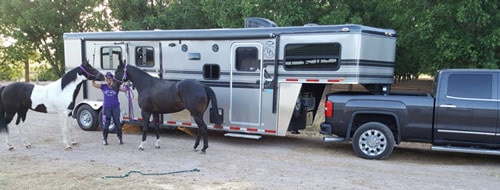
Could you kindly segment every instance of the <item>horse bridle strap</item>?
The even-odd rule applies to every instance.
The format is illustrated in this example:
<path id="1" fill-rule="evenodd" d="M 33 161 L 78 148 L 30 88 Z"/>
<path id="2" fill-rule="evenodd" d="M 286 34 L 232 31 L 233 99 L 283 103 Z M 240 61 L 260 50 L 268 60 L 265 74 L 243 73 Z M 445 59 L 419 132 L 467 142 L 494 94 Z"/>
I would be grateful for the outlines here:
<path id="1" fill-rule="evenodd" d="M 127 76 L 127 68 L 128 64 L 126 62 L 123 68 L 123 72 L 122 81 L 121 80 L 122 83 L 126 80 Z"/>
<path id="2" fill-rule="evenodd" d="M 95 75 L 89 72 L 81 65 L 79 66 L 82 71 L 84 71 L 84 74 L 85 72 L 87 76 L 92 76 L 97 78 L 98 75 Z"/>

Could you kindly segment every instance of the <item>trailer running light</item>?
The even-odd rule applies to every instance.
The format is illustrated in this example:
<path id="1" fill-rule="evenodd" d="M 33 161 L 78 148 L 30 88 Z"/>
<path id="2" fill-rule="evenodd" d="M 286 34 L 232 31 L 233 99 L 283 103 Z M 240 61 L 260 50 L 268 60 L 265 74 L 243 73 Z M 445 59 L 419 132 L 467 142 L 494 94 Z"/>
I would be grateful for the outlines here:
<path id="1" fill-rule="evenodd" d="M 332 118 L 333 116 L 333 102 L 329 101 L 326 101 L 325 104 L 325 117 Z"/>

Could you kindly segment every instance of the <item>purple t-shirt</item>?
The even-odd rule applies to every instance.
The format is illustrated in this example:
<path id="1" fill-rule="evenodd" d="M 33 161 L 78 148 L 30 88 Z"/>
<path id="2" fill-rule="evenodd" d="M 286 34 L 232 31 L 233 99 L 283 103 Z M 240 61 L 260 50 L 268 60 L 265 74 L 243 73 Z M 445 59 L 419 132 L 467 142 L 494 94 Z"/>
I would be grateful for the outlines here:
<path id="1" fill-rule="evenodd" d="M 119 106 L 118 93 L 119 92 L 112 89 L 106 84 L 102 84 L 101 86 L 101 90 L 103 93 L 104 97 L 104 101 L 103 106 L 106 108 L 116 107 Z"/>

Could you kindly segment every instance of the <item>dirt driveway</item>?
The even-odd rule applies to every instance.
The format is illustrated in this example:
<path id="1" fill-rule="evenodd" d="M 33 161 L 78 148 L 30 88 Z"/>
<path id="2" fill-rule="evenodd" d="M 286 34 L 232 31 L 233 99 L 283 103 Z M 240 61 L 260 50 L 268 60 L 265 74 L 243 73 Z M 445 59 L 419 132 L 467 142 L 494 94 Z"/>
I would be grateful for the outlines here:
<path id="1" fill-rule="evenodd" d="M 33 149 L 23 149 L 16 129 L 11 127 L 11 141 L 17 148 L 13 151 L 8 151 L 3 144 L 0 153 L 0 189 L 498 189 L 500 185 L 500 157 L 494 156 L 436 152 L 430 152 L 424 144 L 406 144 L 395 149 L 391 157 L 384 161 L 365 160 L 355 156 L 348 144 L 328 144 L 322 142 L 319 135 L 307 135 L 280 137 L 264 137 L 259 140 L 241 139 L 226 137 L 220 132 L 211 132 L 209 138 L 210 146 L 205 155 L 191 150 L 195 139 L 182 132 L 170 131 L 162 131 L 162 149 L 154 149 L 153 134 L 149 135 L 145 151 L 138 151 L 141 135 L 128 133 L 124 135 L 125 144 L 120 146 L 112 137 L 109 146 L 102 146 L 100 131 L 88 132 L 79 129 L 74 119 L 71 123 L 74 128 L 76 138 L 80 144 L 69 151 L 64 151 L 59 127 L 55 115 L 29 112 L 25 134 L 33 145 Z M 101 176 L 119 176 L 133 170 L 149 173 L 165 173 L 196 169 L 200 172 L 190 172 L 167 175 L 148 175 L 132 174 L 127 178 L 102 179 Z M 0 142 L 5 142 L 3 135 Z"/>

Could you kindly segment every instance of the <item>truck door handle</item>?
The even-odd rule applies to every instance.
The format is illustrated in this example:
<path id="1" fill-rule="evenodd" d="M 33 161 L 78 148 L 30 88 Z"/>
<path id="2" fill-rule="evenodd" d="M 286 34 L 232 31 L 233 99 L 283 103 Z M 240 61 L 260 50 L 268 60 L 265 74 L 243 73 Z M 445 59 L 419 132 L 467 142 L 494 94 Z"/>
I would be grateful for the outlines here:
<path id="1" fill-rule="evenodd" d="M 456 106 L 451 104 L 444 104 L 439 106 L 442 108 L 456 108 Z"/>

